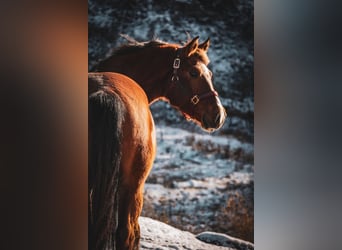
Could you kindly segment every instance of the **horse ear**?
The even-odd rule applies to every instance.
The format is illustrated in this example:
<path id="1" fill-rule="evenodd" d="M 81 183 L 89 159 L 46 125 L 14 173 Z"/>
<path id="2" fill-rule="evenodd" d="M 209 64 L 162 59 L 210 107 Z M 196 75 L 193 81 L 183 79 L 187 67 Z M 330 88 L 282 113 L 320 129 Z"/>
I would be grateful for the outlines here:
<path id="1" fill-rule="evenodd" d="M 186 57 L 189 57 L 190 56 L 197 50 L 198 46 L 198 42 L 199 36 L 196 37 L 191 41 L 184 46 L 184 53 Z"/>
<path id="2" fill-rule="evenodd" d="M 207 40 L 202 43 L 203 44 L 198 45 L 198 48 L 203 49 L 205 51 L 207 51 L 210 45 L 210 38 L 207 39 Z"/>

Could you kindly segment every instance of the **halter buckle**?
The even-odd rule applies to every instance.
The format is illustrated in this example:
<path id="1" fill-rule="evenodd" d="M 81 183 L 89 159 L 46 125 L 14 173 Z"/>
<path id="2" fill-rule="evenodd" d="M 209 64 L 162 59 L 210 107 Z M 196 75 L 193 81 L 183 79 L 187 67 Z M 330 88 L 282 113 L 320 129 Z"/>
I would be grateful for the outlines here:
<path id="1" fill-rule="evenodd" d="M 196 105 L 199 101 L 200 100 L 198 96 L 196 95 L 191 98 L 191 103 L 194 105 Z"/>
<path id="2" fill-rule="evenodd" d="M 180 66 L 180 59 L 179 58 L 175 58 L 173 63 L 173 67 L 174 69 L 178 69 Z"/>

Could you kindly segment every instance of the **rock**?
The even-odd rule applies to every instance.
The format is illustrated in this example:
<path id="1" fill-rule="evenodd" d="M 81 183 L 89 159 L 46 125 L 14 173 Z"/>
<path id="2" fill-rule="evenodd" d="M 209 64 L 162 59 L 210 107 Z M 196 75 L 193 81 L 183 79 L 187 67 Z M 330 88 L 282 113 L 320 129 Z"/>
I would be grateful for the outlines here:
<path id="1" fill-rule="evenodd" d="M 172 249 L 181 250 L 230 250 L 254 249 L 252 248 L 237 248 L 243 245 L 243 247 L 248 245 L 248 243 L 232 237 L 226 235 L 209 232 L 203 233 L 203 236 L 196 236 L 188 232 L 179 230 L 164 223 L 145 217 L 140 217 L 139 221 L 141 233 L 140 245 L 140 249 L 161 250 L 168 250 Z M 221 243 L 226 245 L 222 246 L 215 245 L 212 243 Z M 210 243 L 210 239 L 214 239 L 211 244 L 203 241 L 205 240 Z M 235 246 L 233 247 L 226 246 L 230 243 Z M 250 242 L 249 245 L 253 246 Z M 214 240 L 219 238 L 220 240 Z"/>
<path id="2" fill-rule="evenodd" d="M 223 234 L 211 232 L 204 232 L 197 235 L 196 234 L 196 238 L 202 241 L 207 243 L 212 244 L 223 246 L 230 247 L 234 249 L 245 250 L 250 250 L 254 249 L 254 244 L 251 243 L 240 239 Z"/>

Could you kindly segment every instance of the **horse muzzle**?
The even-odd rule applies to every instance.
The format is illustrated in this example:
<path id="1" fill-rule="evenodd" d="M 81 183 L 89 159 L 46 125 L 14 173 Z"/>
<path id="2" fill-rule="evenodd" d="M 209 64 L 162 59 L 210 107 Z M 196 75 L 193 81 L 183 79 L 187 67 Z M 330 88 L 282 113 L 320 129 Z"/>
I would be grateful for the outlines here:
<path id="1" fill-rule="evenodd" d="M 210 132 L 212 132 L 222 127 L 224 123 L 227 116 L 227 114 L 225 110 L 222 105 L 219 105 L 218 107 L 218 111 L 213 113 L 207 114 L 203 114 L 201 121 L 202 128 Z"/>

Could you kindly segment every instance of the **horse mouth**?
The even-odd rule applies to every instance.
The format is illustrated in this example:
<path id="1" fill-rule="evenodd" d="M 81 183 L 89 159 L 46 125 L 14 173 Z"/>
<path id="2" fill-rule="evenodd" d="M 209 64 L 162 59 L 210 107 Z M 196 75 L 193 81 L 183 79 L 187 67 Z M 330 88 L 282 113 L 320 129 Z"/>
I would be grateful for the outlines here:
<path id="1" fill-rule="evenodd" d="M 213 127 L 207 119 L 206 120 L 204 114 L 201 120 L 201 127 L 206 131 L 210 133 L 211 133 L 218 129 L 218 128 Z"/>

